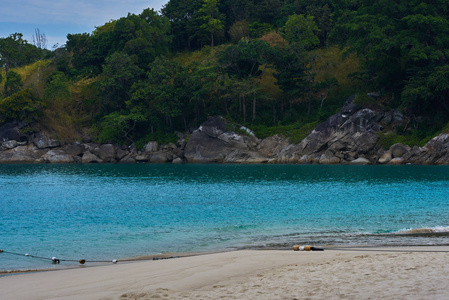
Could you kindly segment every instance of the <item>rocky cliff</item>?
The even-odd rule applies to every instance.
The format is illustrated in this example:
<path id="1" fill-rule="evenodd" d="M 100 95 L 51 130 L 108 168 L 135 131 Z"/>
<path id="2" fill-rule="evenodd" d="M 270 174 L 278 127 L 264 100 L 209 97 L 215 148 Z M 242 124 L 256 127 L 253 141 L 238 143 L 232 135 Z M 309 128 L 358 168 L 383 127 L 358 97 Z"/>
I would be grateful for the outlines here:
<path id="1" fill-rule="evenodd" d="M 340 111 L 318 126 L 303 140 L 298 144 L 290 144 L 287 139 L 277 135 L 259 140 L 249 129 L 229 124 L 221 117 L 212 117 L 189 135 L 178 134 L 178 144 L 161 145 L 150 140 L 140 152 L 133 147 L 121 146 L 109 144 L 81 143 L 62 145 L 56 140 L 43 133 L 28 136 L 21 133 L 19 124 L 10 123 L 0 127 L 0 163 L 149 163 L 290 163 L 313 164 L 403 164 L 407 163 L 422 164 L 449 164 L 449 133 L 440 134 L 422 148 L 416 146 L 412 148 L 406 145 L 396 144 L 389 149 L 383 149 L 379 142 L 379 133 L 386 127 L 392 127 L 403 119 L 402 113 L 395 111 L 386 112 L 359 106 L 354 103 L 354 97 L 350 97 Z"/>

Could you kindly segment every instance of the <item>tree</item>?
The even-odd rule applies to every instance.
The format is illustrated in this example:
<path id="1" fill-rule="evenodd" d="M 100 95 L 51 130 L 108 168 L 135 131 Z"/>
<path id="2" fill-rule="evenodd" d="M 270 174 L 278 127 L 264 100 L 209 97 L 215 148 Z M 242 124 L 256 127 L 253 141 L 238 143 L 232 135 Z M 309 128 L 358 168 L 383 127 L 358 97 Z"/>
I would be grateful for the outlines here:
<path id="1" fill-rule="evenodd" d="M 162 9 L 162 15 L 171 21 L 171 33 L 173 36 L 173 48 L 179 50 L 188 49 L 190 50 L 194 48 L 199 44 L 197 40 L 198 37 L 196 32 L 200 27 L 196 28 L 194 14 L 202 7 L 202 2 L 195 0 L 170 0 Z"/>
<path id="2" fill-rule="evenodd" d="M 250 29 L 248 23 L 245 21 L 241 21 L 234 23 L 229 30 L 229 34 L 231 39 L 231 42 L 235 43 L 239 42 L 242 38 L 249 38 L 250 36 Z"/>
<path id="3" fill-rule="evenodd" d="M 154 116 L 159 116 L 166 121 L 171 128 L 173 119 L 174 118 L 182 115 L 183 101 L 182 97 L 183 93 L 185 75 L 184 70 L 179 64 L 170 61 L 162 57 L 155 60 L 150 66 L 151 70 L 147 75 L 146 79 L 133 86 L 132 100 L 127 103 L 127 107 L 131 110 L 137 106 L 139 111 L 147 114 L 146 120 L 154 120 Z"/>
<path id="4" fill-rule="evenodd" d="M 39 29 L 37 28 L 35 29 L 35 33 L 33 36 L 33 44 L 38 48 L 42 49 L 46 49 L 47 43 L 47 39 L 45 33 L 41 33 Z"/>
<path id="5" fill-rule="evenodd" d="M 116 52 L 121 52 L 130 56 L 141 69 L 147 69 L 149 63 L 151 63 L 157 56 L 167 54 L 171 41 L 169 34 L 170 30 L 170 23 L 168 19 L 159 15 L 158 13 L 151 9 L 144 9 L 140 15 L 132 14 L 114 21 L 109 22 L 104 25 L 99 27 L 91 34 L 86 33 L 82 34 L 68 35 L 67 48 L 73 55 L 72 61 L 75 67 L 80 71 L 84 70 L 85 75 L 96 75 L 100 73 L 107 57 Z"/>
<path id="6" fill-rule="evenodd" d="M 67 81 L 66 75 L 58 70 L 50 75 L 47 81 L 47 85 L 45 89 L 45 93 L 44 96 L 46 100 L 54 102 L 59 100 L 63 101 L 65 100 L 69 100 L 71 96 L 68 86 Z"/>
<path id="7" fill-rule="evenodd" d="M 289 16 L 284 27 L 284 38 L 291 43 L 302 44 L 306 49 L 310 49 L 316 46 L 320 43 L 319 39 L 316 34 L 319 30 L 312 16 L 296 15 L 296 14 Z"/>
<path id="8" fill-rule="evenodd" d="M 7 76 L 5 84 L 5 96 L 9 96 L 17 92 L 21 89 L 23 85 L 22 78 L 19 74 L 14 71 L 10 71 Z"/>
<path id="9" fill-rule="evenodd" d="M 210 34 L 211 47 L 214 48 L 214 36 L 223 32 L 224 25 L 223 21 L 224 17 L 219 11 L 218 8 L 219 4 L 219 0 L 204 0 L 203 6 L 201 8 L 198 12 L 199 17 L 202 21 L 202 25 L 200 27 L 204 30 Z"/>
<path id="10" fill-rule="evenodd" d="M 267 42 L 260 40 L 241 40 L 238 44 L 229 46 L 219 54 L 218 60 L 224 71 L 231 77 L 237 78 L 244 87 L 249 93 L 241 93 L 239 98 L 242 99 L 242 110 L 244 122 L 246 121 L 246 109 L 245 98 L 240 96 L 252 95 L 252 121 L 254 121 L 256 117 L 256 106 L 259 88 L 258 85 L 262 76 L 265 71 L 267 66 L 271 63 L 272 49 Z"/>
<path id="11" fill-rule="evenodd" d="M 103 110 L 105 113 L 109 113 L 113 111 L 125 109 L 125 104 L 131 97 L 131 88 L 134 83 L 137 82 L 143 72 L 136 64 L 134 60 L 129 55 L 122 53 L 116 52 L 107 58 L 101 76 L 100 84 L 101 96 L 104 100 L 103 105 L 104 105 Z"/>
<path id="12" fill-rule="evenodd" d="M 302 46 L 302 44 L 291 44 L 285 47 L 275 47 L 275 51 L 273 57 L 275 67 L 277 71 L 273 75 L 277 80 L 276 84 L 281 88 L 289 102 L 291 107 L 294 101 L 304 94 L 304 92 L 311 89 L 310 83 L 311 81 L 311 75 L 308 71 L 307 64 L 308 62 L 307 55 Z M 311 107 L 310 97 L 309 96 L 308 110 L 308 114 L 310 113 Z M 281 105 L 281 112 L 283 109 L 283 102 Z"/>
<path id="13" fill-rule="evenodd" d="M 4 66 L 7 76 L 11 68 L 22 66 L 30 63 L 35 61 L 39 59 L 41 55 L 41 51 L 36 47 L 30 44 L 25 40 L 23 39 L 23 35 L 20 33 L 15 33 L 5 38 L 0 38 L 0 65 Z"/>
<path id="14" fill-rule="evenodd" d="M 347 42 L 350 46 L 350 50 L 356 52 L 361 59 L 374 87 L 395 95 L 397 103 L 401 103 L 402 91 L 406 84 L 411 84 L 406 95 L 415 86 L 418 80 L 427 81 L 426 77 L 433 73 L 436 68 L 445 64 L 449 57 L 449 21 L 447 17 L 448 5 L 447 0 L 429 1 L 407 1 L 403 0 L 393 1 L 373 1 L 365 0 L 360 2 L 358 10 L 349 12 L 340 26 L 347 34 Z"/>

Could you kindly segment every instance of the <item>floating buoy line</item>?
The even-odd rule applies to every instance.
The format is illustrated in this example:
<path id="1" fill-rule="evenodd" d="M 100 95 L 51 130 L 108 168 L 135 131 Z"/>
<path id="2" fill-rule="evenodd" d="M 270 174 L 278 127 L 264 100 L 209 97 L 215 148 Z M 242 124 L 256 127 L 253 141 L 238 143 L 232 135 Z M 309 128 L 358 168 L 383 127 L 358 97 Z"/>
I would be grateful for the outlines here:
<path id="1" fill-rule="evenodd" d="M 156 256 L 151 258 L 145 259 L 124 259 L 120 260 L 116 259 L 110 260 L 88 260 L 84 259 L 76 260 L 66 259 L 62 259 L 55 257 L 50 257 L 52 258 L 33 255 L 26 253 L 25 254 L 21 253 L 6 251 L 0 249 L 0 254 L 7 254 L 19 256 L 23 256 L 33 258 L 50 261 L 54 264 L 59 264 L 62 262 L 77 262 L 82 265 L 83 265 L 88 262 L 93 263 L 111 263 L 115 264 L 119 262 L 143 261 L 146 260 L 163 260 L 168 259 L 179 258 L 179 256 L 162 257 L 158 257 Z"/>
<path id="2" fill-rule="evenodd" d="M 62 262 L 77 262 L 82 265 L 86 264 L 87 262 L 94 263 L 111 263 L 116 264 L 119 262 L 146 261 L 147 260 L 162 260 L 178 258 L 181 256 L 159 257 L 155 256 L 151 258 L 145 259 L 141 258 L 129 259 L 125 259 L 117 260 L 119 259 L 107 260 L 90 260 L 82 259 L 78 260 L 66 259 L 62 259 L 55 257 L 50 257 L 52 258 L 28 254 L 29 253 L 19 253 L 15 252 L 7 251 L 0 249 L 0 254 L 8 254 L 18 256 L 22 256 L 44 260 L 50 261 L 54 264 L 59 264 Z M 323 251 L 327 250 L 346 251 L 356 251 L 379 252 L 393 252 L 410 253 L 414 252 L 435 253 L 449 253 L 449 250 L 436 250 L 400 249 L 389 249 L 373 247 L 371 248 L 364 247 L 362 248 L 340 247 L 320 248 L 308 245 L 294 245 L 293 248 L 294 251 Z"/>

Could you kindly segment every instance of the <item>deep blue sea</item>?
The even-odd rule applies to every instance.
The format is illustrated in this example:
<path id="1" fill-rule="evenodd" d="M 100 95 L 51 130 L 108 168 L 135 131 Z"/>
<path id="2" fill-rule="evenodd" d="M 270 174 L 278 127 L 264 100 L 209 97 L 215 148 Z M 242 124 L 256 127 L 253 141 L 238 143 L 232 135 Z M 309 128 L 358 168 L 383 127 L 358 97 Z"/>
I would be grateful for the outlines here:
<path id="1" fill-rule="evenodd" d="M 316 246 L 337 245 L 449 245 L 449 166 L 329 166 L 307 165 L 168 165 L 137 164 L 41 165 L 0 165 L 0 248 L 6 253 L 0 253 L 0 271 L 52 268 L 51 262 L 23 255 L 13 255 L 6 252 L 64 259 L 108 260 L 163 253 L 215 251 L 248 248 L 290 248 L 295 244 L 308 244 Z M 427 228 L 432 233 L 410 234 L 420 228 Z M 63 262 L 59 267 L 78 264 Z"/>

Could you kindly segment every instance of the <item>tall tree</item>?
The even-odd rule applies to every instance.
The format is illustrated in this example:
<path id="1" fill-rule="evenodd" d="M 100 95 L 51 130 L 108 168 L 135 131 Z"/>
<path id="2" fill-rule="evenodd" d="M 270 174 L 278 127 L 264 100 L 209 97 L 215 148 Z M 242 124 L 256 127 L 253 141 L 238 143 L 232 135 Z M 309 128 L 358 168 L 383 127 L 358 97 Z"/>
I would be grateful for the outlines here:
<path id="1" fill-rule="evenodd" d="M 173 36 L 173 47 L 178 50 L 193 49 L 198 45 L 197 36 L 195 32 L 194 19 L 193 17 L 196 11 L 200 9 L 202 5 L 202 1 L 196 0 L 170 0 L 162 9 L 162 15 L 171 21 L 171 33 Z"/>
<path id="2" fill-rule="evenodd" d="M 125 109 L 125 104 L 131 97 L 131 86 L 140 79 L 140 76 L 143 72 L 129 55 L 122 53 L 116 52 L 107 58 L 101 76 L 100 84 L 101 96 L 104 99 L 103 104 L 104 105 L 103 110 L 105 114 L 113 111 Z"/>
<path id="3" fill-rule="evenodd" d="M 302 44 L 291 44 L 287 46 L 275 47 L 275 51 L 273 56 L 277 72 L 272 75 L 277 79 L 276 84 L 280 87 L 291 106 L 292 106 L 293 102 L 303 96 L 306 91 L 311 89 L 310 83 L 312 74 L 309 74 L 307 65 L 308 61 L 307 55 Z M 308 108 L 308 114 L 310 113 L 311 107 L 310 99 L 309 97 Z M 283 111 L 283 103 L 281 103 L 281 111 Z"/>
<path id="4" fill-rule="evenodd" d="M 0 65 L 4 65 L 5 69 L 7 75 L 10 69 L 16 67 L 25 65 L 35 61 L 39 59 L 41 55 L 41 50 L 34 46 L 30 44 L 25 40 L 23 39 L 23 35 L 20 33 L 14 33 L 5 38 L 0 38 Z"/>
<path id="5" fill-rule="evenodd" d="M 260 88 L 258 86 L 260 80 L 268 65 L 271 63 L 272 49 L 267 42 L 260 40 L 241 40 L 238 44 L 229 46 L 219 54 L 219 62 L 224 70 L 229 76 L 241 80 L 240 85 L 233 85 L 236 86 L 242 86 L 250 93 L 240 93 L 239 96 L 243 101 L 243 110 L 242 110 L 244 122 L 246 121 L 246 110 L 245 97 L 242 98 L 242 96 L 252 95 L 252 121 L 254 121 L 256 117 L 256 105 Z"/>
<path id="6" fill-rule="evenodd" d="M 218 8 L 219 4 L 219 0 L 204 0 L 203 6 L 201 8 L 198 12 L 199 17 L 202 21 L 202 25 L 200 27 L 204 30 L 210 34 L 211 47 L 214 48 L 214 36 L 223 32 L 224 25 L 223 21 L 224 17 L 219 11 Z"/>
<path id="7" fill-rule="evenodd" d="M 284 27 L 284 33 L 285 39 L 291 43 L 302 44 L 306 49 L 310 49 L 316 46 L 320 43 L 319 39 L 316 34 L 320 31 L 319 30 L 312 16 L 296 15 L 296 14 L 289 16 Z"/>

